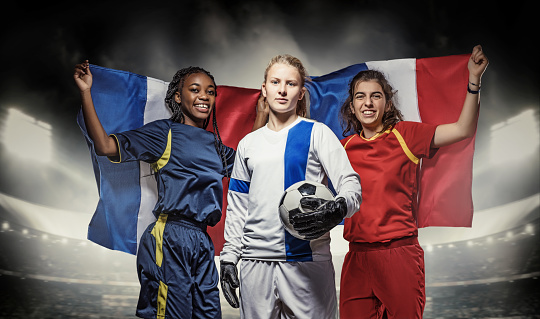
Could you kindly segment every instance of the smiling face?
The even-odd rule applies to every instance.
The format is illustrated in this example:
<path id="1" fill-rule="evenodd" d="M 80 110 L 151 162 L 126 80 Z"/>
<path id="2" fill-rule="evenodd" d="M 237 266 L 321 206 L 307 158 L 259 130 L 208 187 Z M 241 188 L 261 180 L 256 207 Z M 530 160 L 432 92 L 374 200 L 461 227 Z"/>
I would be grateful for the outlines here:
<path id="1" fill-rule="evenodd" d="M 363 81 L 356 84 L 350 106 L 352 112 L 361 124 L 366 138 L 370 138 L 383 129 L 383 118 L 384 114 L 389 108 L 384 92 L 380 84 L 375 81 L 371 80 L 369 81 Z"/>
<path id="2" fill-rule="evenodd" d="M 184 124 L 202 128 L 206 119 L 207 119 L 215 105 L 216 89 L 214 82 L 208 75 L 201 73 L 187 75 L 183 82 L 183 87 L 181 88 L 181 92 L 176 92 L 175 97 L 176 102 L 179 104 L 185 117 Z"/>
<path id="3" fill-rule="evenodd" d="M 306 89 L 302 84 L 302 79 L 300 74 L 296 68 L 282 63 L 276 63 L 268 69 L 266 80 L 262 86 L 262 92 L 268 102 L 270 109 L 270 113 L 277 116 L 292 116 L 296 114 L 297 102 L 303 98 Z"/>

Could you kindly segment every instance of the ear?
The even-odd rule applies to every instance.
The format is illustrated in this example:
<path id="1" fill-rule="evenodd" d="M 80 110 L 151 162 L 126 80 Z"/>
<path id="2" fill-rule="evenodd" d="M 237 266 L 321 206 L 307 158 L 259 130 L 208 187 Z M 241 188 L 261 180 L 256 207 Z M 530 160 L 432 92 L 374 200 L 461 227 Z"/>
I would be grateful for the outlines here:
<path id="1" fill-rule="evenodd" d="M 354 108 L 352 100 L 350 103 L 349 101 L 349 107 L 352 114 L 354 114 Z"/>
<path id="2" fill-rule="evenodd" d="M 387 101 L 385 109 L 385 113 L 386 112 L 390 111 L 393 104 L 392 101 Z"/>
<path id="3" fill-rule="evenodd" d="M 181 104 L 181 96 L 180 92 L 177 91 L 175 94 L 174 99 L 175 97 L 175 101 L 179 104 Z"/>
<path id="4" fill-rule="evenodd" d="M 304 88 L 303 86 L 302 88 L 299 99 L 297 100 L 302 100 L 303 96 L 304 97 L 306 90 L 305 86 Z"/>

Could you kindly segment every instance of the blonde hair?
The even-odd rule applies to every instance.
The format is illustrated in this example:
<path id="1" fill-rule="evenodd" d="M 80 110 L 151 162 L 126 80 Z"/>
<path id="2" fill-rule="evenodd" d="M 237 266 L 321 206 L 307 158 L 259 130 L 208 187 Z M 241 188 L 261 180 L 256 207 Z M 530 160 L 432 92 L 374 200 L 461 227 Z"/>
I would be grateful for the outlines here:
<path id="1" fill-rule="evenodd" d="M 264 75 L 264 82 L 266 82 L 269 69 L 275 64 L 279 63 L 290 66 L 296 69 L 300 75 L 301 83 L 301 87 L 304 87 L 306 80 L 309 81 L 308 75 L 306 70 L 301 61 L 297 58 L 288 54 L 283 54 L 275 56 L 271 59 L 266 68 Z M 307 113 L 307 104 L 305 96 L 305 97 L 297 102 L 296 110 L 296 114 L 300 116 L 305 117 Z"/>

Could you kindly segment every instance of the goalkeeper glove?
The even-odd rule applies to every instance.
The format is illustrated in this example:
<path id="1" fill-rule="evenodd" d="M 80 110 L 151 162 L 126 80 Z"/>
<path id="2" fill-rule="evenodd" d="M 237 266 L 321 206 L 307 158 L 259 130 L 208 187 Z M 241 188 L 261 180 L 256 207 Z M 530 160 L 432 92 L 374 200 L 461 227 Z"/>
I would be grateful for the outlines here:
<path id="1" fill-rule="evenodd" d="M 237 269 L 235 264 L 230 262 L 221 262 L 220 268 L 220 280 L 223 293 L 228 303 L 234 308 L 239 308 L 239 303 L 237 295 L 235 290 L 239 287 L 239 283 Z"/>
<path id="2" fill-rule="evenodd" d="M 289 220 L 294 229 L 308 240 L 312 240 L 318 238 L 333 228 L 343 220 L 347 212 L 347 206 L 344 198 L 340 197 L 335 200 L 327 201 L 323 199 L 317 198 L 304 197 L 300 201 L 302 209 L 308 212 L 303 213 L 301 212 L 294 213 L 289 216 Z"/>

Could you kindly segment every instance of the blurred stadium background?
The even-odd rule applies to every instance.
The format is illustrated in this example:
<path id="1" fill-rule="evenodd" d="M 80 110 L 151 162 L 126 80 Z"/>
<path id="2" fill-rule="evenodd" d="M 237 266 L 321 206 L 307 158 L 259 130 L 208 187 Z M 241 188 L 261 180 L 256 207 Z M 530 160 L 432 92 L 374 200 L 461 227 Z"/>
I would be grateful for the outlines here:
<path id="1" fill-rule="evenodd" d="M 0 163 L 2 167 L 2 187 L 0 191 L 0 318 L 133 318 L 139 289 L 134 256 L 105 249 L 86 240 L 86 229 L 97 200 L 96 188 L 87 153 L 75 151 L 59 141 L 63 137 L 55 136 L 53 127 L 15 109 L 0 109 Z M 474 175 L 474 196 L 476 211 L 472 228 L 429 228 L 420 230 L 420 241 L 425 251 L 427 303 L 424 318 L 540 318 L 540 267 L 539 154 L 538 109 L 532 109 L 491 127 L 491 132 L 479 133 L 477 144 Z M 341 236 L 341 227 L 331 231 L 338 294 L 341 266 L 347 247 Z M 223 318 L 239 318 L 238 312 L 222 300 Z M 529 137 L 526 143 L 515 143 Z M 84 144 L 81 136 L 79 148 Z"/>

